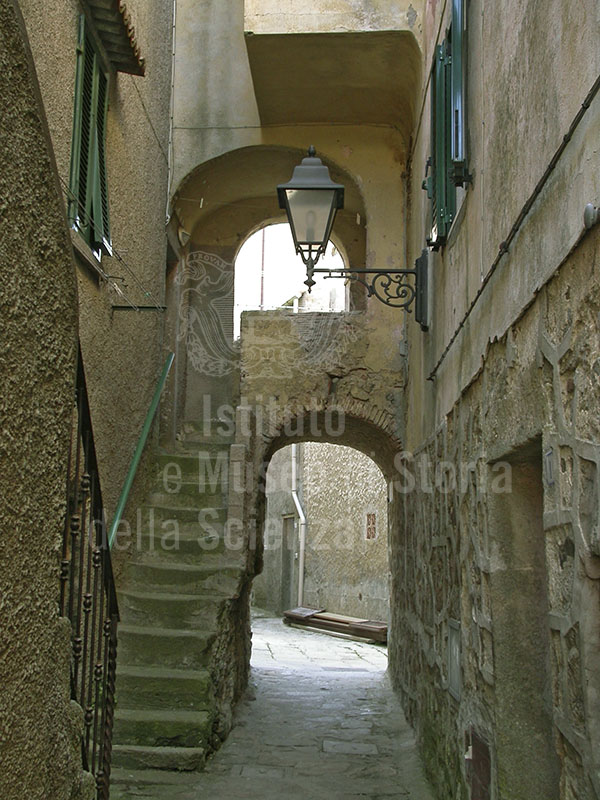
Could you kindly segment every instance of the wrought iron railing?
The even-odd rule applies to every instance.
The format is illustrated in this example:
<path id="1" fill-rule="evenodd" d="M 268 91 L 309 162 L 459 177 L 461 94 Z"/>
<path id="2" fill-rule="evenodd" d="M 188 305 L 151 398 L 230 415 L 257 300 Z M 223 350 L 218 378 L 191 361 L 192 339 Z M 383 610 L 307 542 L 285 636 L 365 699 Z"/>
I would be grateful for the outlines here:
<path id="1" fill-rule="evenodd" d="M 60 612 L 71 620 L 72 632 L 71 685 L 72 698 L 80 704 L 84 712 L 84 730 L 82 740 L 83 766 L 95 776 L 98 800 L 109 800 L 117 643 L 118 607 L 106 530 L 100 484 L 83 361 L 79 349 L 76 391 L 67 482 L 67 510 L 63 540 L 60 582 Z"/>

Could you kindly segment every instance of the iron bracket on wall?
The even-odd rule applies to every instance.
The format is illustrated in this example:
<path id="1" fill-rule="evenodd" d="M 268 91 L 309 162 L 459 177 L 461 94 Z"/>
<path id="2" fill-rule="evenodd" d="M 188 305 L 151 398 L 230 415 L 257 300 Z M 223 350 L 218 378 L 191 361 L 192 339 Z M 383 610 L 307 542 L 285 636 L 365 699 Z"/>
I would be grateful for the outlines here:
<path id="1" fill-rule="evenodd" d="M 365 286 L 369 297 L 375 297 L 386 305 L 396 308 L 402 308 L 411 313 L 414 302 L 415 318 L 420 325 L 423 331 L 428 330 L 428 302 L 428 250 L 424 249 L 420 257 L 416 260 L 414 269 L 333 269 L 309 267 L 308 281 L 311 281 L 314 273 L 324 274 L 325 278 L 337 278 L 341 277 L 360 283 Z"/>

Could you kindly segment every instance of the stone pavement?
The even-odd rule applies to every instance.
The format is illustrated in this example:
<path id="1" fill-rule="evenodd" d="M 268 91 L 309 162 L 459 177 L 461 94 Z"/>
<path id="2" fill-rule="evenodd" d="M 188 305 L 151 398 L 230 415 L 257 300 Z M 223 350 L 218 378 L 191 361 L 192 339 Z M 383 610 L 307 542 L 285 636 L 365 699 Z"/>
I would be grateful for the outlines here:
<path id="1" fill-rule="evenodd" d="M 432 800 L 433 796 L 424 780 L 412 733 L 385 676 L 387 648 L 286 626 L 279 620 L 259 614 L 253 620 L 252 676 L 248 693 L 237 709 L 234 728 L 225 744 L 208 763 L 205 773 L 141 773 L 117 776 L 111 797 L 127 800 L 247 800 L 293 798 L 310 800 L 385 800 L 396 797 L 411 800 Z"/>

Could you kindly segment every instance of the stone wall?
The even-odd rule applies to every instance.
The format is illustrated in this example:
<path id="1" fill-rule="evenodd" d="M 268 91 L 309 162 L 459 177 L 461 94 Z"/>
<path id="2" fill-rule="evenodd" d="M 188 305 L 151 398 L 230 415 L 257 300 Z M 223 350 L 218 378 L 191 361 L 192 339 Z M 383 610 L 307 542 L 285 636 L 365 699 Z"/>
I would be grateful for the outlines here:
<path id="1" fill-rule="evenodd" d="M 298 515 L 291 493 L 292 486 L 291 475 L 291 446 L 283 448 L 273 455 L 269 465 L 266 477 L 266 502 L 264 542 L 264 563 L 262 573 L 256 577 L 253 583 L 253 601 L 258 607 L 273 611 L 278 614 L 298 604 Z"/>
<path id="2" fill-rule="evenodd" d="M 0 429 L 0 631 L 0 683 L 2 687 L 0 795 L 7 800 L 35 799 L 88 800 L 95 795 L 93 778 L 82 771 L 81 744 L 83 713 L 70 699 L 70 624 L 58 617 L 59 561 L 65 514 L 65 488 L 77 349 L 77 292 L 74 265 L 51 143 L 25 29 L 16 2 L 3 0 L 0 5 L 0 215 L 2 222 L 0 303 L 2 318 Z"/>
<path id="3" fill-rule="evenodd" d="M 599 678 L 595 666 L 600 648 L 596 614 L 600 597 L 600 562 L 598 546 L 598 469 L 600 446 L 597 430 L 598 396 L 591 376 L 600 355 L 600 341 L 589 333 L 598 325 L 598 234 L 593 231 L 544 292 L 542 297 L 489 352 L 484 370 L 429 441 L 404 461 L 396 486 L 405 506 L 396 526 L 397 556 L 392 564 L 395 600 L 403 619 L 393 671 L 410 716 L 420 731 L 427 763 L 444 766 L 433 775 L 443 797 L 466 797 L 463 751 L 464 734 L 474 727 L 490 743 L 499 798 L 529 797 L 541 780 L 550 781 L 543 797 L 596 798 Z M 461 621 L 462 688 L 458 699 L 448 689 L 448 621 Z M 552 735 L 544 757 L 540 751 L 542 735 Z M 533 512 L 515 509 L 519 502 L 533 505 Z M 523 465 L 538 474 L 527 478 Z M 518 571 L 529 570 L 524 583 Z"/>
<path id="4" fill-rule="evenodd" d="M 324 608 L 332 612 L 363 618 L 387 620 L 389 616 L 389 603 L 387 515 L 387 487 L 381 472 L 370 458 L 348 447 L 313 443 L 298 445 L 298 491 L 307 520 L 303 605 Z M 266 487 L 267 503 L 264 540 L 265 546 L 263 573 L 254 580 L 253 588 L 256 605 L 280 613 L 298 604 L 299 516 L 291 496 L 292 450 L 288 447 L 276 452 L 269 465 Z M 376 514 L 376 539 L 366 539 L 366 513 Z"/>
<path id="5" fill-rule="evenodd" d="M 309 443 L 302 446 L 304 457 L 302 476 L 303 496 L 306 508 L 308 523 L 304 601 L 309 606 L 326 608 L 330 611 L 366 619 L 389 620 L 389 573 L 387 527 L 387 486 L 383 475 L 370 457 L 344 446 Z M 375 514 L 375 539 L 367 539 L 367 514 Z"/>
<path id="6" fill-rule="evenodd" d="M 384 471 L 392 467 L 394 454 L 399 447 L 398 430 L 404 380 L 404 358 L 401 348 L 384 351 L 379 348 L 380 329 L 369 314 L 360 312 L 315 312 L 299 314 L 284 312 L 244 312 L 242 316 L 241 353 L 241 405 L 259 411 L 259 427 L 272 443 L 278 437 L 292 441 L 320 441 L 353 446 L 371 456 Z M 377 428 L 383 439 L 370 438 L 369 426 Z M 353 425 L 353 420 L 365 422 L 365 430 Z"/>
<path id="7" fill-rule="evenodd" d="M 396 484 L 401 503 L 393 528 L 392 597 L 402 621 L 391 664 L 408 712 L 417 729 L 440 798 L 469 798 L 471 744 L 481 740 L 491 753 L 491 796 L 500 800 L 535 797 L 598 798 L 598 681 L 592 663 L 598 656 L 599 564 L 597 538 L 598 395 L 593 375 L 598 356 L 598 232 L 583 230 L 583 207 L 597 198 L 599 99 L 588 95 L 599 73 L 597 3 L 584 1 L 571 15 L 561 3 L 496 6 L 474 0 L 467 4 L 468 166 L 473 175 L 445 245 L 430 257 L 430 331 L 424 335 L 414 325 L 407 328 L 409 359 L 405 461 L 398 462 Z M 424 245 L 429 216 L 427 198 L 420 188 L 430 147 L 429 85 L 422 82 L 421 117 L 410 160 L 409 252 L 416 257 Z M 423 45 L 427 76 L 436 43 L 446 36 L 451 4 L 426 3 Z M 505 469 L 513 479 L 509 489 L 503 481 Z"/>

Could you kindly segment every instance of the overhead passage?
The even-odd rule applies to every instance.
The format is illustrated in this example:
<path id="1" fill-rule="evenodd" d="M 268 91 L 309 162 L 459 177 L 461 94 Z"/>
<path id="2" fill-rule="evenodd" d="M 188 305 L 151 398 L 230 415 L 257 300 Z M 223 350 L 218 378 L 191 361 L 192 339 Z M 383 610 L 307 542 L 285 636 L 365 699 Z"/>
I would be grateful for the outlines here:
<path id="1" fill-rule="evenodd" d="M 247 31 L 245 36 L 256 97 L 262 125 L 277 125 L 316 123 L 363 125 L 367 124 L 386 125 L 399 129 L 408 140 L 413 126 L 416 93 L 419 83 L 420 55 L 418 46 L 412 33 L 407 31 L 377 31 L 340 33 L 256 34 Z"/>

